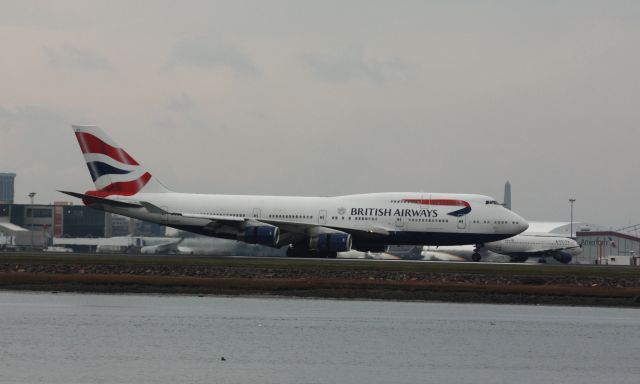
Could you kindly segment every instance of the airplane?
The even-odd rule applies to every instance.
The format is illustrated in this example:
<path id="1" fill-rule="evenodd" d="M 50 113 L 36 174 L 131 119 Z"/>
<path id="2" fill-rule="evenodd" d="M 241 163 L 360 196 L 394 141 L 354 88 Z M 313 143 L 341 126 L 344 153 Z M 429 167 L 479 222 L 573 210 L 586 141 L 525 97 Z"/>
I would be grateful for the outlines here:
<path id="1" fill-rule="evenodd" d="M 506 239 L 494 242 L 485 243 L 476 248 L 472 257 L 472 261 L 479 261 L 484 250 L 509 256 L 512 262 L 523 262 L 532 257 L 538 257 L 540 263 L 545 263 L 547 257 L 551 257 L 560 263 L 567 264 L 575 257 L 582 253 L 582 247 L 573 239 L 568 237 L 540 234 L 532 234 L 525 233 Z"/>
<path id="2" fill-rule="evenodd" d="M 482 260 L 491 261 L 525 262 L 530 258 L 539 258 L 538 262 L 545 263 L 549 257 L 561 263 L 566 264 L 582 253 L 582 247 L 573 239 L 557 235 L 541 234 L 534 234 L 525 232 L 507 239 L 475 245 L 451 246 L 436 247 L 428 246 L 423 247 L 422 254 L 423 259 L 445 261 L 472 261 L 477 262 Z"/>
<path id="3" fill-rule="evenodd" d="M 195 253 L 193 249 L 179 245 L 186 239 L 182 238 L 177 238 L 173 239 L 162 239 L 161 243 L 155 244 L 146 244 L 140 248 L 140 254 L 171 254 L 188 255 L 192 255 Z"/>
<path id="4" fill-rule="evenodd" d="M 98 127 L 89 125 L 72 125 L 74 131 L 96 189 L 81 193 L 66 191 L 59 192 L 81 199 L 88 206 L 102 210 L 208 236 L 235 240 L 277 248 L 287 247 L 287 255 L 294 257 L 336 257 L 338 252 L 346 252 L 352 249 L 365 252 L 382 252 L 391 244 L 431 245 L 478 244 L 509 238 L 528 229 L 528 223 L 516 213 L 506 209 L 491 197 L 471 194 L 423 193 L 380 193 L 349 195 L 332 197 L 308 197 L 194 194 L 172 192 Z"/>

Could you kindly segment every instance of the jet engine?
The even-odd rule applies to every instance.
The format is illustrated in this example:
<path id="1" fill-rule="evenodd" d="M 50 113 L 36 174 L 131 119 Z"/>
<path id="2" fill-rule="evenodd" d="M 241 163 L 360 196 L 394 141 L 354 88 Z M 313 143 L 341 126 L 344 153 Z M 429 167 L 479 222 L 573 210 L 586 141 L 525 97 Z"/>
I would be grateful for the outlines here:
<path id="1" fill-rule="evenodd" d="M 557 252 L 553 254 L 553 258 L 557 261 L 561 263 L 566 264 L 570 263 L 572 259 L 572 255 L 566 252 Z"/>
<path id="2" fill-rule="evenodd" d="M 324 252 L 346 252 L 351 250 L 352 239 L 350 234 L 344 233 L 321 233 L 309 239 L 309 249 Z"/>
<path id="3" fill-rule="evenodd" d="M 260 225 L 258 226 L 248 226 L 241 230 L 238 234 L 238 240 L 246 242 L 252 244 L 258 244 L 262 245 L 273 246 L 277 245 L 279 238 L 279 228 L 274 226 L 266 225 Z"/>

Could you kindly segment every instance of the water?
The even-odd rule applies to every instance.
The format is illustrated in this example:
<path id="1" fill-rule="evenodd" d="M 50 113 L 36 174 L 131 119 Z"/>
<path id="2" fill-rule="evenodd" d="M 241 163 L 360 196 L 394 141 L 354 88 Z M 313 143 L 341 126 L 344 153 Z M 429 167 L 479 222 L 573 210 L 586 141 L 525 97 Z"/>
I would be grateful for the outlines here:
<path id="1" fill-rule="evenodd" d="M 640 383 L 640 310 L 626 309 L 426 303 L 175 296 L 58 294 L 0 292 L 0 383 L 368 383 L 604 383 Z"/>

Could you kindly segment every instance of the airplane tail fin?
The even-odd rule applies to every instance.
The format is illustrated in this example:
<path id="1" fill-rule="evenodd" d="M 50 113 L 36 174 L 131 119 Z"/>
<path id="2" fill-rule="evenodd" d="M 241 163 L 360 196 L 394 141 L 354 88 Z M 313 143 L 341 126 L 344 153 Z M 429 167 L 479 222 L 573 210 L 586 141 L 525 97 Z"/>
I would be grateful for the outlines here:
<path id="1" fill-rule="evenodd" d="M 97 126 L 79 125 L 72 125 L 74 131 L 96 189 L 97 190 L 87 192 L 88 195 L 103 197 L 115 195 L 124 196 L 131 196 L 140 192 L 155 193 L 165 193 L 170 191 L 165 187 L 132 157 Z"/>

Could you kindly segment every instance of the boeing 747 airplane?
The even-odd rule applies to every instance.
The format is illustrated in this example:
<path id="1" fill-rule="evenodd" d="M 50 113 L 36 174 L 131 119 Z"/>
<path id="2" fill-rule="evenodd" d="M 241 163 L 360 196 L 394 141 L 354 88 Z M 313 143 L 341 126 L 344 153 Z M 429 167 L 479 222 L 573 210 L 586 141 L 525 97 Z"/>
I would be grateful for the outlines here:
<path id="1" fill-rule="evenodd" d="M 507 239 L 475 245 L 451 246 L 437 247 L 427 246 L 423 247 L 421 255 L 426 259 L 432 260 L 455 261 L 472 261 L 491 260 L 497 255 L 505 255 L 512 262 L 524 262 L 531 258 L 538 258 L 538 262 L 545 263 L 548 258 L 554 259 L 560 263 L 566 264 L 582 253 L 582 247 L 573 239 L 563 236 L 547 234 L 531 234 L 526 232 Z"/>
<path id="2" fill-rule="evenodd" d="M 215 237 L 231 239 L 278 248 L 288 246 L 288 255 L 299 257 L 335 257 L 336 253 L 352 250 L 381 252 L 389 245 L 445 245 L 478 244 L 509 238 L 527 229 L 528 223 L 520 216 L 502 206 L 491 197 L 471 194 L 421 193 L 379 193 L 326 197 L 252 196 L 242 195 L 214 195 L 179 193 L 170 191 L 98 127 L 73 125 L 74 131 L 96 189 L 83 193 L 60 191 L 81 199 L 90 207 L 179 229 Z"/>

